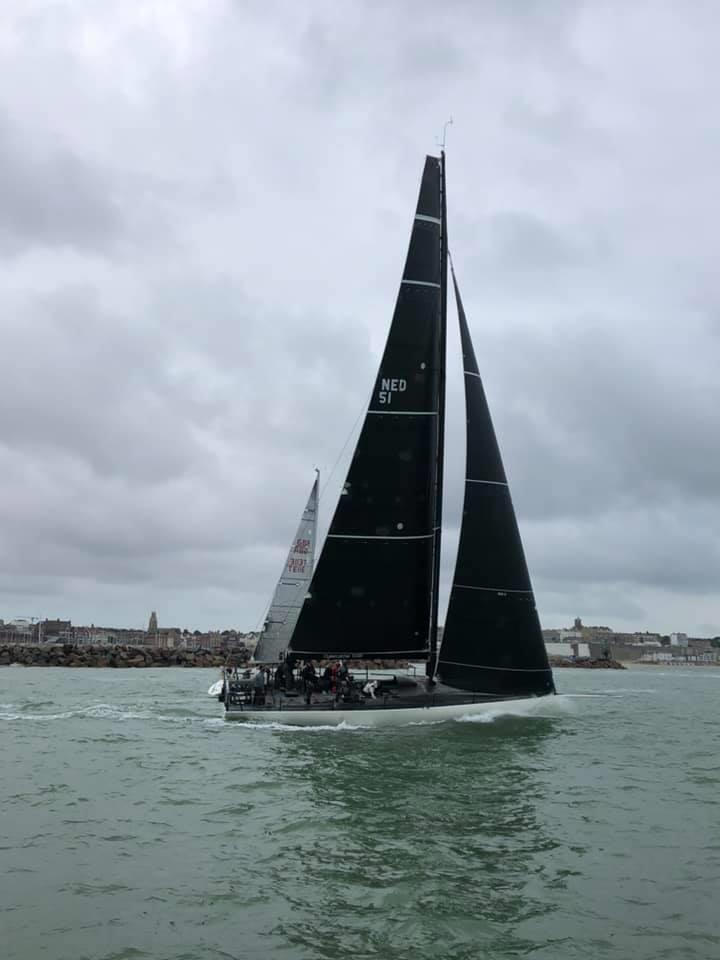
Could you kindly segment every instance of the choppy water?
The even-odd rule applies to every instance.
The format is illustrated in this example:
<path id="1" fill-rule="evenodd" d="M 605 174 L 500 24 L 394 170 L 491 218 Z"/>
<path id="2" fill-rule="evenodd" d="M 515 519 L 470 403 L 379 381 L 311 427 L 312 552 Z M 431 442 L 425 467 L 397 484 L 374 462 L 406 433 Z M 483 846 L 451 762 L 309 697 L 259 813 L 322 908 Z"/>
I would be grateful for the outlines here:
<path id="1" fill-rule="evenodd" d="M 569 695 L 519 710 L 523 715 L 386 730 L 253 728 L 220 720 L 220 705 L 204 695 L 215 673 L 199 670 L 125 671 L 0 668 L 0 953 L 5 960 L 202 960 L 206 958 L 414 958 L 481 958 L 703 960 L 720 957 L 720 839 L 719 670 L 561 671 L 557 683 Z"/>

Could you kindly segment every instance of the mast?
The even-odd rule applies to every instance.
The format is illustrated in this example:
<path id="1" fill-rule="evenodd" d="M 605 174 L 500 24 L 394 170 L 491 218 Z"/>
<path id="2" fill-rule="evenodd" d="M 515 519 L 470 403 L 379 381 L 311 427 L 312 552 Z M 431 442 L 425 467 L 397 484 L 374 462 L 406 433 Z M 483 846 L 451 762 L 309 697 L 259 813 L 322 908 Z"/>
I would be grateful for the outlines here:
<path id="1" fill-rule="evenodd" d="M 431 611 L 429 637 L 429 655 L 426 667 L 426 675 L 433 682 L 437 666 L 437 647 L 441 552 L 444 464 L 445 401 L 446 387 L 447 294 L 447 272 L 448 250 L 445 152 L 443 148 L 440 158 L 440 195 L 441 217 L 440 242 L 440 280 L 441 284 L 440 305 L 440 360 L 439 379 L 437 461 L 436 460 L 433 561 Z"/>

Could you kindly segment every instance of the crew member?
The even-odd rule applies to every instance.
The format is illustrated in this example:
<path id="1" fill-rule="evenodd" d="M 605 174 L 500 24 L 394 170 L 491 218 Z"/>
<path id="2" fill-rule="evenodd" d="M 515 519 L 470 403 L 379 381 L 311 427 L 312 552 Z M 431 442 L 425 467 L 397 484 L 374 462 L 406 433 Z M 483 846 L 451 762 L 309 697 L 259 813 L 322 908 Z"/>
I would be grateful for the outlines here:
<path id="1" fill-rule="evenodd" d="M 367 682 L 363 687 L 363 693 L 367 696 L 374 700 L 376 699 L 375 695 L 375 691 L 378 685 L 378 681 L 374 680 Z"/>

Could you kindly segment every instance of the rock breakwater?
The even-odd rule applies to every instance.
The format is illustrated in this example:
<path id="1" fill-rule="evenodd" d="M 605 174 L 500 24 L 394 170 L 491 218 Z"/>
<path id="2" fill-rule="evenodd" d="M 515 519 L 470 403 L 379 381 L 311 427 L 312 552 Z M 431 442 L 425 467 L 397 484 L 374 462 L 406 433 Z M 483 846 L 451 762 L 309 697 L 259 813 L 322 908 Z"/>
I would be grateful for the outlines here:
<path id="1" fill-rule="evenodd" d="M 585 659 L 571 660 L 567 658 L 550 656 L 549 663 L 552 668 L 575 668 L 598 669 L 619 669 L 623 670 L 627 668 L 620 661 L 609 659 Z"/>
<path id="2" fill-rule="evenodd" d="M 220 667 L 227 661 L 227 653 L 202 650 L 195 651 L 128 645 L 91 645 L 67 643 L 39 645 L 0 644 L 0 665 L 18 664 L 28 666 L 137 668 L 146 667 Z M 239 662 L 240 658 L 237 653 L 233 653 L 233 662 Z"/>

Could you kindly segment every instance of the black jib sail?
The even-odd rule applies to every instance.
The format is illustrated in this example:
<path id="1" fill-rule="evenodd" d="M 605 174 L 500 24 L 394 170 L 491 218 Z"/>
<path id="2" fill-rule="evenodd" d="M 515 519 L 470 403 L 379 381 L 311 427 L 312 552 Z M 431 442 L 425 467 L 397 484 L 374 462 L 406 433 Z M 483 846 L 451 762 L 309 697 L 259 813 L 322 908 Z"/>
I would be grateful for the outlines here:
<path id="1" fill-rule="evenodd" d="M 436 519 L 436 496 L 441 410 L 442 337 L 444 320 L 442 305 L 442 161 L 428 156 L 425 165 L 407 258 L 393 319 L 369 407 L 342 493 L 290 644 L 290 654 L 305 658 L 325 655 L 375 657 L 425 657 L 428 651 Z"/>
<path id="2" fill-rule="evenodd" d="M 555 692 L 549 667 L 529 575 L 508 485 L 454 272 L 453 279 L 458 310 L 464 371 L 467 426 L 467 454 L 463 516 L 457 560 L 439 659 L 438 675 L 442 682 L 465 690 L 497 696 L 523 696 Z"/>

